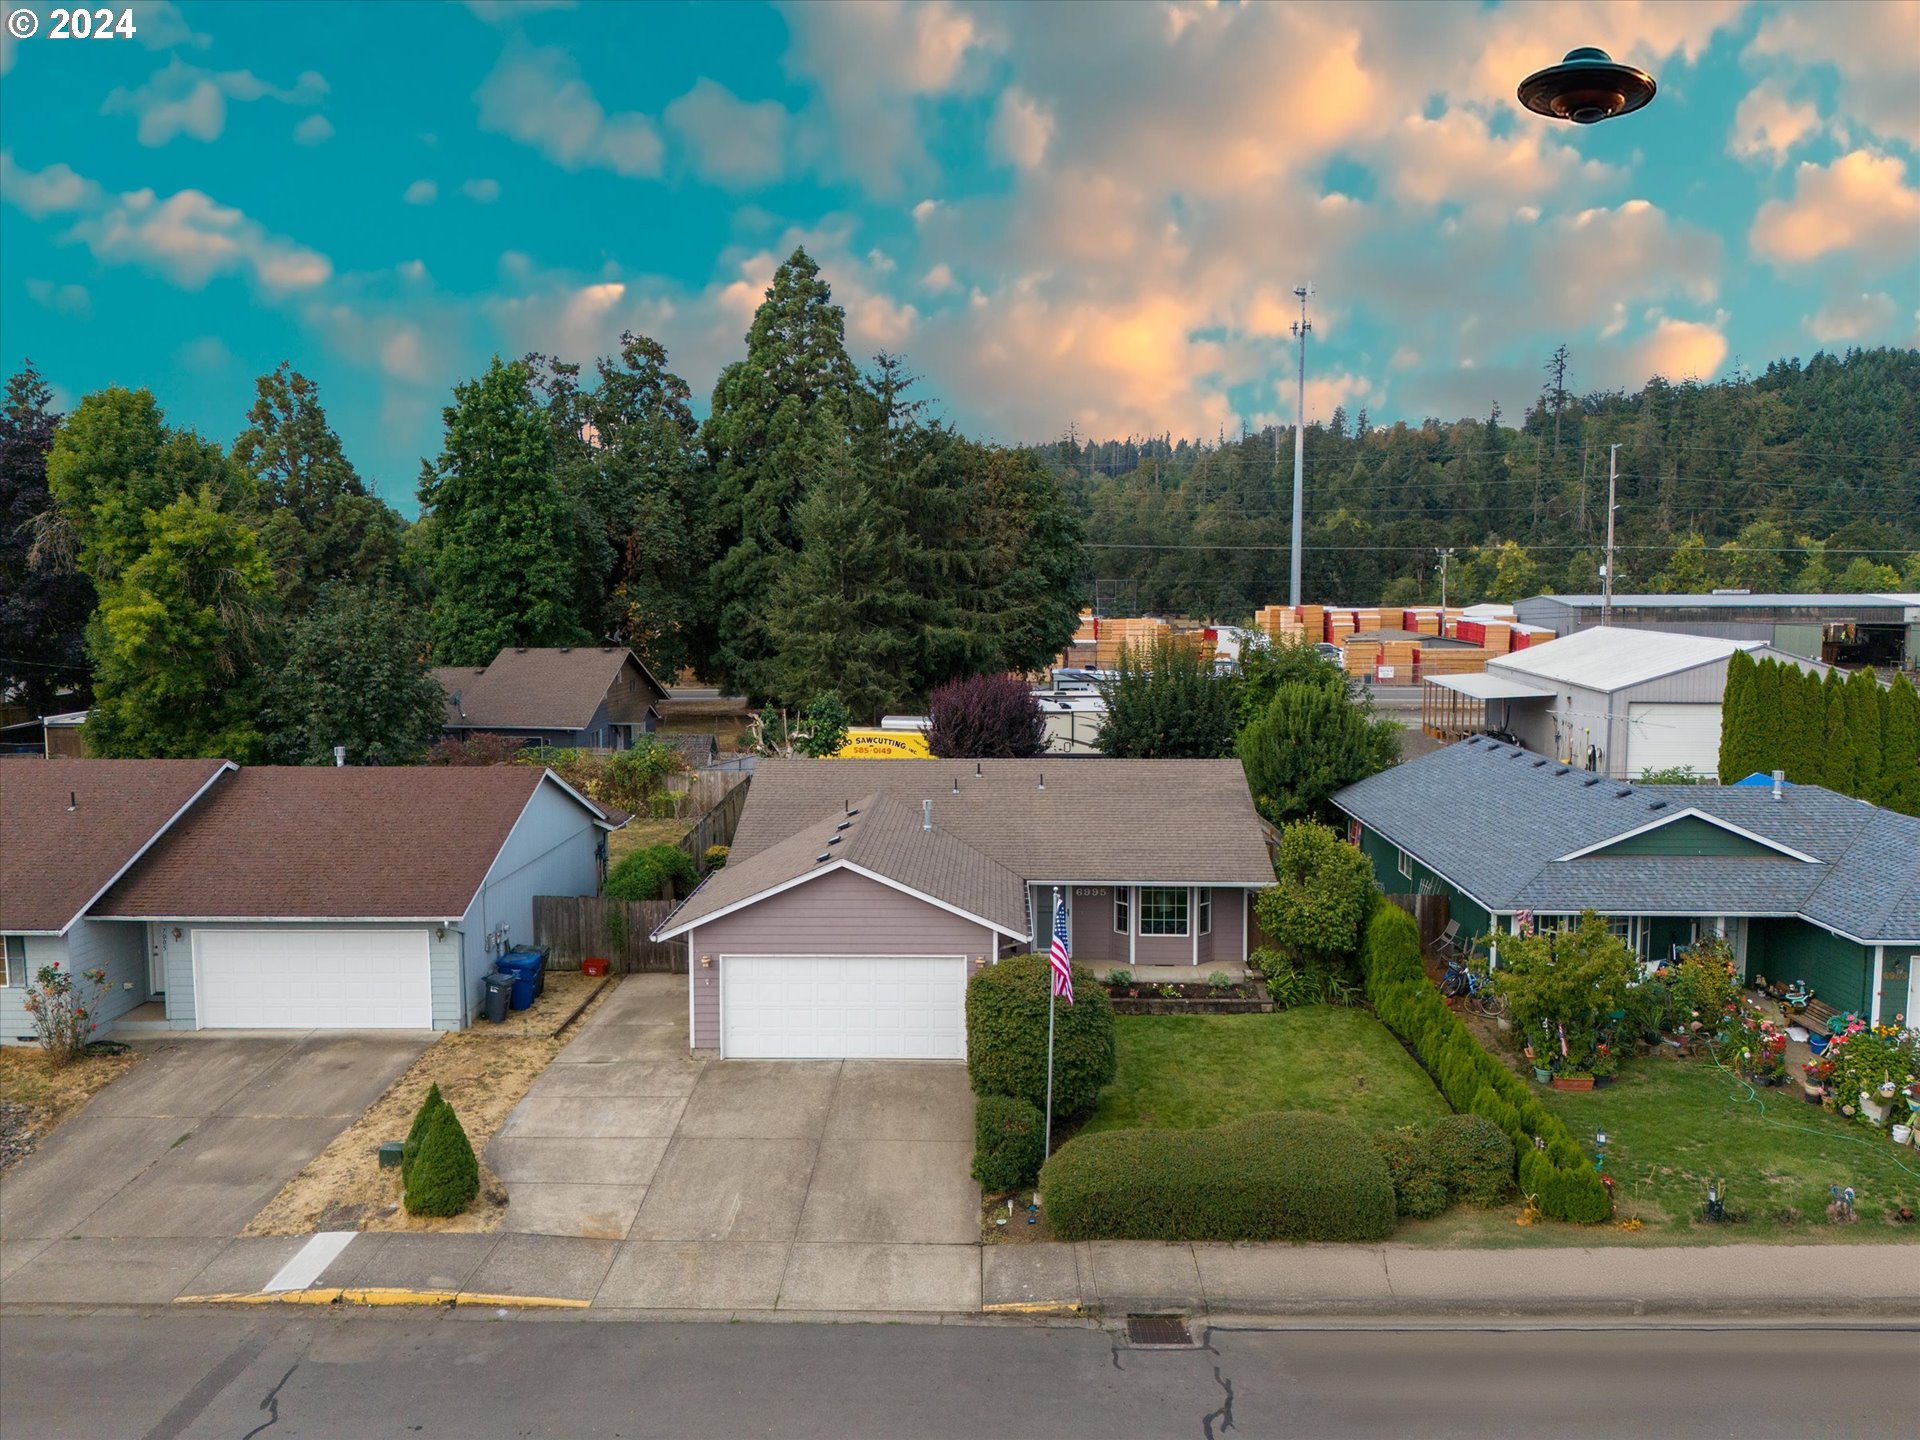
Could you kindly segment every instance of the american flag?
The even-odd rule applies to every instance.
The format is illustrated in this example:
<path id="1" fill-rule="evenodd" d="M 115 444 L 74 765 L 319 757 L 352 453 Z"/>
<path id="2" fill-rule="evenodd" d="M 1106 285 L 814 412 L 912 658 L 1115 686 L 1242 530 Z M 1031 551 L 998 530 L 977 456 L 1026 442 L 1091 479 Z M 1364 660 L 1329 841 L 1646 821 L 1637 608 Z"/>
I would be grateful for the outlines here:
<path id="1" fill-rule="evenodd" d="M 1070 1007 L 1073 1002 L 1067 915 L 1063 899 L 1056 891 L 1055 900 L 1055 912 L 1052 941 L 1050 949 L 1050 967 L 1053 995 L 1064 999 Z"/>
<path id="2" fill-rule="evenodd" d="M 1534 913 L 1529 909 L 1523 909 L 1517 913 L 1515 918 L 1518 931 L 1521 935 L 1529 936 L 1534 933 Z"/>

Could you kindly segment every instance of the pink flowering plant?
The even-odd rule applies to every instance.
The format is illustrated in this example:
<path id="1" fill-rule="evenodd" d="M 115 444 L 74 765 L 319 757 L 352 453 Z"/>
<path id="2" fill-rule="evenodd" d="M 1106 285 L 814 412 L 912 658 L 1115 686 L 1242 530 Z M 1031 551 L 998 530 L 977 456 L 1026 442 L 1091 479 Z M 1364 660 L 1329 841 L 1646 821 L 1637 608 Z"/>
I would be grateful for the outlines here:
<path id="1" fill-rule="evenodd" d="M 38 968 L 24 998 L 24 1005 L 34 1024 L 40 1045 L 56 1065 L 64 1065 L 82 1057 L 97 1027 L 96 1017 L 107 986 L 106 971 L 96 968 L 80 972 L 77 977 L 56 961 Z M 81 991 L 75 979 L 91 987 L 91 994 Z"/>
<path id="2" fill-rule="evenodd" d="M 1891 1122 L 1900 1123 L 1914 1112 L 1910 1092 L 1920 1071 L 1920 1031 L 1904 1027 L 1898 1015 L 1895 1023 L 1875 1026 L 1851 1016 L 1841 1032 L 1830 1041 L 1826 1056 L 1833 1064 L 1832 1083 L 1834 1094 L 1843 1102 L 1855 1101 L 1863 1092 L 1875 1101 L 1889 1105 Z"/>

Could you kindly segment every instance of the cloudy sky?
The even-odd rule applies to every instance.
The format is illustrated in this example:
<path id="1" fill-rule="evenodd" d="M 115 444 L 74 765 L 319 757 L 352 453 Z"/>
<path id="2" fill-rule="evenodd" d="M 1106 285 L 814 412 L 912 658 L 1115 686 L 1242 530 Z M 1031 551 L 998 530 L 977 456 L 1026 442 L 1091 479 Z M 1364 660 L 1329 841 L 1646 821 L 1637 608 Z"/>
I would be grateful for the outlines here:
<path id="1" fill-rule="evenodd" d="M 1002 440 L 1155 432 L 1201 436 L 1292 416 L 1292 287 L 1314 285 L 1308 417 L 1365 405 L 1376 418 L 1483 415 L 1495 400 L 1516 420 L 1556 343 L 1570 345 L 1576 388 L 1634 387 L 1652 374 L 1713 378 L 1821 348 L 1920 343 L 1920 2 L 1228 5 L 1224 3 L 666 5 L 659 3 L 135 2 L 133 38 L 54 40 L 44 2 L 37 34 L 0 50 L 0 364 L 32 356 L 66 401 L 108 382 L 152 386 L 173 418 L 225 441 L 242 426 L 252 376 L 287 358 L 318 380 L 351 455 L 388 498 L 406 506 L 451 384 L 500 354 L 538 349 L 588 361 L 627 327 L 656 336 L 702 399 L 741 337 L 778 259 L 801 241 L 825 266 L 857 354 L 902 352 L 957 424 Z M 1597 44 L 1656 73 L 1661 95 L 1641 114 L 1585 130 L 1519 113 L 1514 84 L 1578 44 Z"/>

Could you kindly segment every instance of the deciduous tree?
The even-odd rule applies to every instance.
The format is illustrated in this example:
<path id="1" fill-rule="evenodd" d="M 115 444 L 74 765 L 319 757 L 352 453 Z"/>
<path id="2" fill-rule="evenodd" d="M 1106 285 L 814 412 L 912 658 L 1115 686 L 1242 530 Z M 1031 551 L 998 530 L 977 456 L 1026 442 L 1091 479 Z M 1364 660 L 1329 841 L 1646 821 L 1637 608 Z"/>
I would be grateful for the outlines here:
<path id="1" fill-rule="evenodd" d="M 1273 824 L 1320 816 L 1333 792 L 1388 767 L 1398 759 L 1399 729 L 1392 721 L 1371 718 L 1325 685 L 1294 682 L 1279 687 L 1265 713 L 1239 734 L 1238 749 L 1257 808 Z"/>
<path id="2" fill-rule="evenodd" d="M 51 407 L 51 391 L 30 362 L 8 380 L 4 408 L 0 410 L 0 658 L 0 690 L 22 698 L 37 716 L 50 713 L 56 694 L 70 687 L 84 692 L 88 682 L 83 632 L 94 601 L 92 585 L 78 567 L 66 522 L 56 507 L 47 481 L 47 462 L 61 418 Z"/>
<path id="3" fill-rule="evenodd" d="M 262 711 L 269 757 L 286 764 L 332 764 L 334 746 L 345 746 L 349 764 L 390 765 L 417 761 L 440 733 L 446 720 L 446 692 L 427 670 L 428 627 L 416 601 L 393 590 L 336 582 L 322 587 L 313 608 L 295 619 L 284 657 L 265 679 Z"/>
<path id="4" fill-rule="evenodd" d="M 1099 683 L 1107 711 L 1095 741 L 1105 755 L 1134 758 L 1217 758 L 1233 755 L 1238 715 L 1236 680 L 1215 670 L 1212 656 L 1164 639 L 1148 647 L 1125 648 L 1114 671 Z"/>
<path id="5" fill-rule="evenodd" d="M 933 755 L 943 758 L 1031 758 L 1046 751 L 1045 721 L 1036 698 L 1028 684 L 1015 675 L 962 677 L 936 687 L 929 696 L 927 741 Z"/>

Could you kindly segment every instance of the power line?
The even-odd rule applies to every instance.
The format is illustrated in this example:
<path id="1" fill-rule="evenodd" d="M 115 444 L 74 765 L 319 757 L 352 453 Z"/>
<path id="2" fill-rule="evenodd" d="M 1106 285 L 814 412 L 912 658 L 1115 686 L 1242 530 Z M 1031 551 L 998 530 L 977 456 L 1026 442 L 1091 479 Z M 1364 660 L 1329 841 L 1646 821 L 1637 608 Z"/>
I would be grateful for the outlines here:
<path id="1" fill-rule="evenodd" d="M 1285 552 L 1292 547 L 1284 544 L 1247 544 L 1115 542 L 1087 542 L 1084 548 L 1161 551 L 1254 552 Z M 1306 545 L 1305 550 L 1327 552 L 1432 552 L 1432 544 L 1376 545 L 1344 545 Z M 1853 555 L 1885 555 L 1906 557 L 1920 552 L 1914 549 L 1837 549 L 1822 546 L 1816 552 L 1824 556 Z M 1521 548 L 1527 551 L 1597 551 L 1600 547 L 1591 543 L 1526 543 Z M 1616 551 L 1671 552 L 1690 547 L 1682 542 L 1675 544 L 1616 544 Z M 1748 555 L 1767 554 L 1794 555 L 1808 553 L 1805 547 L 1742 547 L 1739 553 Z"/>

